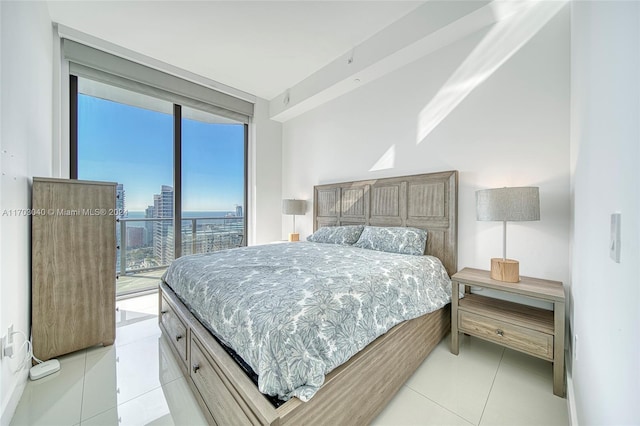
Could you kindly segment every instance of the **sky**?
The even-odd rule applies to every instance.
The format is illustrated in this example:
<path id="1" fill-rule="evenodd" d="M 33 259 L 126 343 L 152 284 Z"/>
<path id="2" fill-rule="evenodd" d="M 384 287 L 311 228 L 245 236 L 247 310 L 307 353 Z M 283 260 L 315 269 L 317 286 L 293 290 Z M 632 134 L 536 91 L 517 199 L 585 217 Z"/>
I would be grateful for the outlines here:
<path id="1" fill-rule="evenodd" d="M 78 179 L 122 182 L 125 192 L 125 210 L 140 211 L 153 204 L 153 194 L 159 194 L 162 185 L 173 186 L 173 117 L 169 114 L 143 109 L 86 95 L 78 94 Z M 244 126 L 240 124 L 213 124 L 187 119 L 182 119 L 182 183 L 183 211 L 235 211 L 235 205 L 244 205 Z"/>

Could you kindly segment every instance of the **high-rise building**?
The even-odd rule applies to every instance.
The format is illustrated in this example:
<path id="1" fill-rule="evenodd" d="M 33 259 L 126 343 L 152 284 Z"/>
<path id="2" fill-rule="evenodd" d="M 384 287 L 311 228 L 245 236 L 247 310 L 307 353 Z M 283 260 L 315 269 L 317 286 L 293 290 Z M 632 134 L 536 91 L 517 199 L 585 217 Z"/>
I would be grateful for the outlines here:
<path id="1" fill-rule="evenodd" d="M 144 245 L 147 246 L 153 245 L 153 235 L 154 221 L 145 221 L 144 224 L 145 229 L 144 240 Z M 145 218 L 148 219 L 154 218 L 154 206 L 150 204 L 145 210 Z"/>
<path id="2" fill-rule="evenodd" d="M 169 220 L 154 221 L 153 230 L 153 234 L 154 254 L 158 262 L 162 265 L 168 264 L 174 259 L 173 234 L 173 222 Z M 174 198 L 172 186 L 162 185 L 160 194 L 154 194 L 153 218 L 164 219 L 173 218 L 173 202 Z"/>
<path id="3" fill-rule="evenodd" d="M 137 248 L 142 247 L 143 243 L 143 237 L 145 229 L 140 227 L 127 227 L 127 249 L 133 249 Z"/>
<path id="4" fill-rule="evenodd" d="M 118 215 L 119 217 L 120 213 L 121 213 L 125 211 L 125 191 L 123 186 L 124 185 L 119 183 L 116 187 L 116 207 Z"/>
<path id="5" fill-rule="evenodd" d="M 242 217 L 243 215 L 243 209 L 241 205 L 236 205 L 235 212 L 235 216 L 238 217 Z"/>

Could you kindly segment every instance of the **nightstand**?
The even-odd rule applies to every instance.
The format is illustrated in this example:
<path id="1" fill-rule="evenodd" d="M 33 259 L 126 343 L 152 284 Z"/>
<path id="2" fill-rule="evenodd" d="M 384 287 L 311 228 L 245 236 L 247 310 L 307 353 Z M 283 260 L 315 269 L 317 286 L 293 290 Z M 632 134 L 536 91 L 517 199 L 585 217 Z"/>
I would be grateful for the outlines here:
<path id="1" fill-rule="evenodd" d="M 526 277 L 522 277 L 519 283 L 509 283 L 491 279 L 489 271 L 470 268 L 465 268 L 452 276 L 452 291 L 451 352 L 456 355 L 459 353 L 459 332 L 497 343 L 509 348 L 553 362 L 553 393 L 561 397 L 565 397 L 564 374 L 564 352 L 565 298 L 564 289 L 561 282 Z M 492 289 L 553 303 L 553 311 L 474 294 L 466 292 L 464 299 L 459 299 L 459 285 Z"/>

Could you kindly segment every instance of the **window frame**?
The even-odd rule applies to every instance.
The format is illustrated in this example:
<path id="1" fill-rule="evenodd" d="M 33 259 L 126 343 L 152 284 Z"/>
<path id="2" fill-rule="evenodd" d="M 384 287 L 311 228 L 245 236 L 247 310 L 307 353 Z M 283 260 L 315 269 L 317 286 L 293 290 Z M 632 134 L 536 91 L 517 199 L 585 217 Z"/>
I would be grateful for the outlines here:
<path id="1" fill-rule="evenodd" d="M 173 189 L 174 193 L 173 208 L 174 252 L 174 258 L 176 259 L 182 256 L 182 105 L 174 101 L 173 106 Z M 69 175 L 70 179 L 78 179 L 78 76 L 69 71 Z M 248 218 L 249 162 L 248 158 L 249 152 L 249 126 L 247 122 L 242 122 L 244 132 L 243 149 L 243 184 L 243 221 L 244 237 L 240 245 L 247 246 L 248 226 L 249 222 Z M 216 114 L 205 110 L 206 113 Z"/>

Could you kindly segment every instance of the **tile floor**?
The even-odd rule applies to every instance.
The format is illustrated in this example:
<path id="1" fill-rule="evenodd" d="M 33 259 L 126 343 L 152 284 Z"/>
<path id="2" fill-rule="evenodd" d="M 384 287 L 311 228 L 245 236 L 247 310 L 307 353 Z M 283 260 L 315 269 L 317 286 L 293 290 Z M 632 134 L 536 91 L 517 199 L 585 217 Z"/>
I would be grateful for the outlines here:
<path id="1" fill-rule="evenodd" d="M 157 294 L 118 301 L 116 342 L 113 346 L 91 348 L 61 358 L 61 371 L 27 385 L 12 421 L 11 425 L 202 425 L 206 422 L 170 350 L 161 338 L 157 322 Z M 552 394 L 552 364 L 474 338 L 462 337 L 459 357 L 450 354 L 448 336 L 430 355 L 373 423 L 381 425 L 568 425 L 567 401 Z"/>

